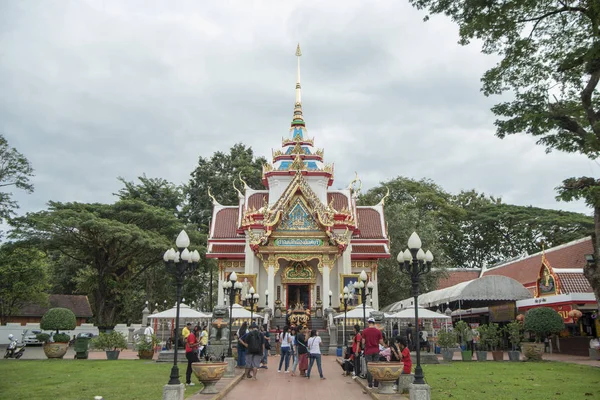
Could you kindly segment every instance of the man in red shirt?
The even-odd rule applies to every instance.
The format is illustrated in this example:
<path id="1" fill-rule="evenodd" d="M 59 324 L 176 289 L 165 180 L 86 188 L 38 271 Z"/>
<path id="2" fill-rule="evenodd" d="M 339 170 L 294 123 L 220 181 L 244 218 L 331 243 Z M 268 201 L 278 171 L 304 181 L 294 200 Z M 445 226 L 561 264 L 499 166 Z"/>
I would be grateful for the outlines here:
<path id="1" fill-rule="evenodd" d="M 188 386 L 192 386 L 196 385 L 192 382 L 191 383 L 192 366 L 191 366 L 193 362 L 199 362 L 197 350 L 199 344 L 196 338 L 199 332 L 199 327 L 195 327 L 193 332 L 190 332 L 186 339 L 186 344 L 185 348 L 186 352 L 186 359 L 188 360 L 188 364 L 186 372 L 186 383 Z"/>
<path id="2" fill-rule="evenodd" d="M 360 333 L 360 327 L 357 323 L 354 327 L 354 336 L 352 344 L 352 351 L 354 363 L 353 380 L 361 373 L 360 368 L 360 356 L 362 337 Z"/>
<path id="3" fill-rule="evenodd" d="M 368 328 L 364 329 L 362 335 L 362 343 L 363 345 L 366 363 L 371 362 L 377 362 L 379 359 L 379 344 L 384 345 L 383 336 L 380 330 L 375 327 L 375 320 L 372 318 L 368 318 Z M 373 378 L 367 368 L 367 373 L 368 387 L 373 389 Z M 375 382 L 377 387 L 378 382 Z"/>

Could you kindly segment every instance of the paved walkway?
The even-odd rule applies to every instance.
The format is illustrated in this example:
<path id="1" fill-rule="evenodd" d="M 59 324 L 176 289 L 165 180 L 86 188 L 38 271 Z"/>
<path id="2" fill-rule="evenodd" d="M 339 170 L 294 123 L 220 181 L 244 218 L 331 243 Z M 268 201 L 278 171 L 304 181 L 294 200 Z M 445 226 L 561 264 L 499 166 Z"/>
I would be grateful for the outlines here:
<path id="1" fill-rule="evenodd" d="M 324 399 L 329 400 L 341 399 L 348 400 L 367 400 L 371 398 L 364 389 L 349 377 L 342 376 L 342 370 L 336 360 L 336 356 L 324 356 L 322 361 L 323 371 L 326 380 L 320 380 L 315 364 L 311 373 L 311 378 L 307 379 L 299 376 L 297 370 L 297 376 L 293 377 L 288 374 L 277 372 L 279 357 L 269 357 L 269 370 L 260 369 L 256 380 L 243 380 L 222 399 L 229 400 L 248 400 L 248 398 L 265 399 L 310 400 Z"/>

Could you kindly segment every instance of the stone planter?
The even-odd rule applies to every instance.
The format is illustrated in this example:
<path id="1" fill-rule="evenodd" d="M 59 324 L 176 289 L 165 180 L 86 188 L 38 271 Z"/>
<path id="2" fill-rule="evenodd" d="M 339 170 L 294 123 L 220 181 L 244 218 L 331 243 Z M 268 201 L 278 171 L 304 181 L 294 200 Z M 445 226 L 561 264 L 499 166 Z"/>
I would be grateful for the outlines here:
<path id="1" fill-rule="evenodd" d="M 461 353 L 462 361 L 471 361 L 472 359 L 472 355 L 473 355 L 471 350 L 462 350 Z"/>
<path id="2" fill-rule="evenodd" d="M 375 379 L 379 381 L 379 394 L 394 394 L 393 386 L 394 384 L 401 374 L 404 366 L 403 362 L 369 362 L 366 367 L 373 377 Z"/>
<path id="3" fill-rule="evenodd" d="M 197 378 L 204 386 L 200 393 L 207 394 L 214 394 L 218 393 L 215 387 L 216 383 L 222 378 L 227 368 L 227 362 L 218 362 L 202 363 L 198 362 L 196 363 L 192 363 L 192 370 Z"/>
<path id="4" fill-rule="evenodd" d="M 509 351 L 508 353 L 509 357 L 509 361 L 513 362 L 517 362 L 520 361 L 521 355 L 522 354 L 518 351 Z"/>
<path id="5" fill-rule="evenodd" d="M 496 361 L 503 361 L 504 357 L 503 354 L 505 353 L 502 351 L 492 351 L 493 360 Z"/>
<path id="6" fill-rule="evenodd" d="M 49 358 L 63 358 L 67 351 L 69 343 L 64 343 L 54 342 L 52 343 L 46 343 L 43 347 L 45 355 Z"/>
<path id="7" fill-rule="evenodd" d="M 452 361 L 454 354 L 454 350 L 447 349 L 443 349 L 442 352 L 443 361 L 448 362 Z"/>
<path id="8" fill-rule="evenodd" d="M 526 360 L 531 361 L 538 361 L 542 360 L 544 351 L 544 343 L 522 342 L 521 347 L 522 353 Z"/>
<path id="9" fill-rule="evenodd" d="M 147 360 L 151 360 L 153 358 L 154 352 L 151 350 L 139 350 L 138 353 L 138 357 L 141 359 Z"/>
<path id="10" fill-rule="evenodd" d="M 117 360 L 119 356 L 120 352 L 119 350 L 115 350 L 111 351 L 105 351 L 107 358 L 107 360 Z"/>
<path id="11" fill-rule="evenodd" d="M 487 361 L 487 351 L 476 351 L 476 353 L 477 361 Z"/>

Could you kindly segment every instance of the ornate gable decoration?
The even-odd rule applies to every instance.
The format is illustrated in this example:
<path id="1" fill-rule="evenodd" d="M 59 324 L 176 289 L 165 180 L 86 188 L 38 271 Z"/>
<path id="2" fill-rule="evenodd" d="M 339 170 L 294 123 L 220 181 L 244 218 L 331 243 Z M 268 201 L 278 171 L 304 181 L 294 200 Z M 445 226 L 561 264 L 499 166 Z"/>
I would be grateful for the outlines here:
<path id="1" fill-rule="evenodd" d="M 316 276 L 314 270 L 303 262 L 296 262 L 285 268 L 282 277 L 282 283 L 316 283 Z"/>
<path id="2" fill-rule="evenodd" d="M 281 223 L 278 227 L 277 231 L 302 231 L 306 232 L 315 231 L 320 231 L 320 228 L 313 216 L 311 215 L 309 210 L 302 198 L 299 195 L 294 201 L 286 214 L 283 215 Z"/>
<path id="3" fill-rule="evenodd" d="M 559 281 L 548 261 L 543 253 L 542 258 L 542 263 L 536 284 L 535 292 L 534 297 L 539 297 L 551 295 L 555 295 L 560 294 L 559 287 Z"/>

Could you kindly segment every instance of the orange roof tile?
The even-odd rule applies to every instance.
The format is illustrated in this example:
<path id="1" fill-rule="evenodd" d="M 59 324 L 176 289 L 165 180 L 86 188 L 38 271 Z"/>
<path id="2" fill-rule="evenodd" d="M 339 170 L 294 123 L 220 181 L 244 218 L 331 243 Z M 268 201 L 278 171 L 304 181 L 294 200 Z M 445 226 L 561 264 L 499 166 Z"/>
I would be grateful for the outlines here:
<path id="1" fill-rule="evenodd" d="M 362 239 L 366 239 L 385 238 L 383 232 L 381 224 L 381 217 L 378 211 L 374 209 L 366 207 L 357 207 L 357 218 L 358 228 L 360 231 L 359 237 Z"/>
<path id="2" fill-rule="evenodd" d="M 339 211 L 343 209 L 343 208 L 350 209 L 348 199 L 344 194 L 336 192 L 332 192 L 334 193 L 328 193 L 327 198 L 327 202 L 329 205 L 333 199 L 333 206 L 335 210 Z"/>
<path id="3" fill-rule="evenodd" d="M 250 195 L 247 202 L 246 209 L 250 209 L 253 208 L 257 210 L 264 206 L 265 198 L 267 202 L 268 201 L 269 195 L 268 193 L 255 193 L 251 195 Z"/>
<path id="4" fill-rule="evenodd" d="M 450 287 L 460 283 L 472 280 L 478 278 L 480 274 L 481 270 L 456 270 L 452 271 L 448 271 L 448 277 L 440 279 L 435 289 L 442 289 Z"/>
<path id="5" fill-rule="evenodd" d="M 214 226 L 214 232 L 211 238 L 234 238 L 238 237 L 237 232 L 238 208 L 236 207 L 234 208 L 225 208 L 218 211 L 213 222 Z"/>
<path id="6" fill-rule="evenodd" d="M 589 282 L 582 273 L 556 273 L 560 282 L 560 288 L 561 292 L 565 294 L 572 293 L 585 293 L 594 292 Z"/>
<path id="7" fill-rule="evenodd" d="M 359 254 L 384 253 L 388 253 L 383 245 L 352 245 L 352 254 Z"/>
<path id="8" fill-rule="evenodd" d="M 588 237 L 583 240 L 575 241 L 546 250 L 545 255 L 552 268 L 565 269 L 565 268 L 578 269 L 582 269 L 586 266 L 585 254 L 593 254 L 593 248 L 591 238 Z M 513 261 L 497 267 L 484 271 L 483 275 L 503 275 L 514 279 L 526 286 L 537 281 L 542 263 L 542 252 L 519 260 Z"/>
<path id="9" fill-rule="evenodd" d="M 235 244 L 236 245 L 226 244 L 213 244 L 213 245 L 210 252 L 213 253 L 244 253 L 245 247 L 245 245 L 241 245 Z"/>

